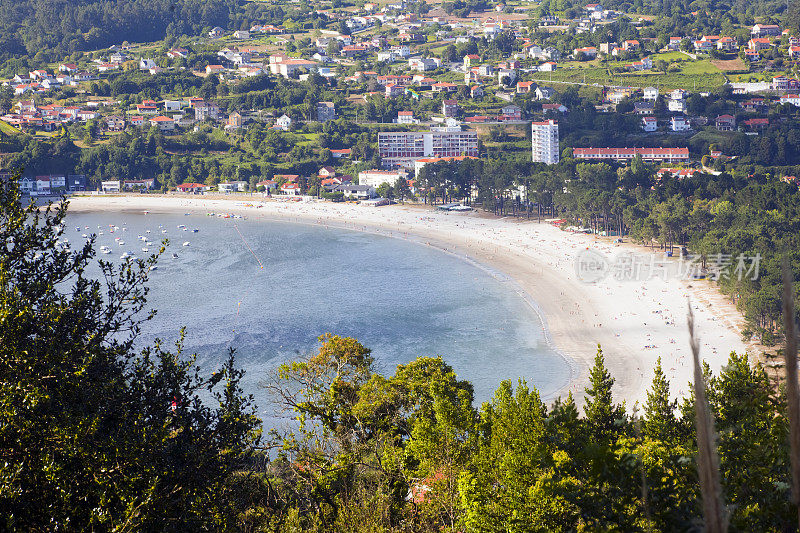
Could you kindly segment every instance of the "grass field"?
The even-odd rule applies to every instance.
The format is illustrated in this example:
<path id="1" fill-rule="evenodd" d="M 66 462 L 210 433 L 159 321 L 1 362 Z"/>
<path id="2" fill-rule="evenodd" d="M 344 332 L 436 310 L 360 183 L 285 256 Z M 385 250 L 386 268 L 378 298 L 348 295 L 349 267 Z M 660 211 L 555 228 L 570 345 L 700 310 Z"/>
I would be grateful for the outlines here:
<path id="1" fill-rule="evenodd" d="M 19 130 L 18 130 L 9 124 L 5 122 L 0 120 L 0 132 L 4 133 L 5 134 L 15 134 L 19 133 Z"/>
<path id="2" fill-rule="evenodd" d="M 619 74 L 611 73 L 606 68 L 587 68 L 567 70 L 560 70 L 550 73 L 540 73 L 534 74 L 533 80 L 543 82 L 549 81 L 608 85 L 644 87 L 653 86 L 665 89 L 683 88 L 689 90 L 701 90 L 710 91 L 716 89 L 725 83 L 725 78 L 721 72 L 708 61 L 688 62 L 679 72 L 655 73 L 651 71 L 624 73 Z"/>

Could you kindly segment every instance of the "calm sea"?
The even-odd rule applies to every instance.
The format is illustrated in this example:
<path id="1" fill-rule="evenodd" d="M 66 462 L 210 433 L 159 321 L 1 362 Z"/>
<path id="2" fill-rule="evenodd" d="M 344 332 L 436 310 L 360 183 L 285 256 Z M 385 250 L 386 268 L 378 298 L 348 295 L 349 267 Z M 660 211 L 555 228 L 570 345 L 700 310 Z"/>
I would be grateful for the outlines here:
<path id="1" fill-rule="evenodd" d="M 540 319 L 507 281 L 476 265 L 417 243 L 359 232 L 290 223 L 191 215 L 124 213 L 70 214 L 65 231 L 72 245 L 82 242 L 82 234 L 98 233 L 97 246 L 108 245 L 113 253 L 99 257 L 119 261 L 124 251 L 144 258 L 143 246 L 154 252 L 160 239 L 167 238 L 171 241 L 156 270 L 151 273 L 149 302 L 159 313 L 145 327 L 141 342 L 151 342 L 157 337 L 170 344 L 186 325 L 186 349 L 198 353 L 200 366 L 211 371 L 221 364 L 230 345 L 236 348 L 240 365 L 246 369 L 245 388 L 254 395 L 262 411 L 268 403 L 259 383 L 275 365 L 314 350 L 319 335 L 328 332 L 354 337 L 373 350 L 379 372 L 392 375 L 396 366 L 422 356 L 442 356 L 461 377 L 474 383 L 477 405 L 489 399 L 501 380 L 523 378 L 547 397 L 566 384 L 571 374 L 568 364 L 546 344 Z M 109 224 L 125 228 L 112 233 Z M 154 242 L 148 246 L 138 236 Z"/>

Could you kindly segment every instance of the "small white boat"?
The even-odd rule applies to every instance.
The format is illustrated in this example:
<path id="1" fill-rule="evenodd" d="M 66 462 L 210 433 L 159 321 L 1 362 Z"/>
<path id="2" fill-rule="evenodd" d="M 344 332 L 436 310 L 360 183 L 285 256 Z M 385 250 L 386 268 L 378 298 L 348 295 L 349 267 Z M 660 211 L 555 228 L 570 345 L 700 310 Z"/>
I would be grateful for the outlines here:
<path id="1" fill-rule="evenodd" d="M 148 234 L 151 233 L 151 230 L 146 230 L 147 235 Z"/>
<path id="2" fill-rule="evenodd" d="M 128 252 L 124 252 L 120 257 L 120 259 L 125 260 L 125 259 L 129 259 L 131 257 L 129 253 Z"/>
<path id="3" fill-rule="evenodd" d="M 122 246 L 125 245 L 125 242 L 121 240 L 119 240 L 118 243 L 118 245 Z"/>
<path id="4" fill-rule="evenodd" d="M 173 253 L 172 256 L 173 259 L 177 259 L 178 257 L 179 256 L 175 253 Z"/>
<path id="5" fill-rule="evenodd" d="M 196 233 L 200 230 L 196 229 L 192 229 L 193 234 L 194 233 Z"/>
<path id="6" fill-rule="evenodd" d="M 82 233 L 82 238 L 88 238 L 88 235 L 84 233 L 83 235 Z"/>
<path id="7" fill-rule="evenodd" d="M 165 230 L 164 228 L 161 232 L 162 234 L 166 234 L 167 232 L 166 228 Z"/>
<path id="8" fill-rule="evenodd" d="M 158 270 L 158 266 L 156 265 L 154 265 L 149 268 L 150 271 Z"/>
<path id="9" fill-rule="evenodd" d="M 188 247 L 190 245 L 189 241 L 185 241 L 183 244 L 184 247 Z"/>
<path id="10" fill-rule="evenodd" d="M 101 231 L 100 230 L 99 235 L 104 235 L 104 233 L 105 232 Z"/>
<path id="11" fill-rule="evenodd" d="M 145 253 L 149 252 L 149 249 L 145 247 L 141 248 L 142 252 L 146 252 Z"/>

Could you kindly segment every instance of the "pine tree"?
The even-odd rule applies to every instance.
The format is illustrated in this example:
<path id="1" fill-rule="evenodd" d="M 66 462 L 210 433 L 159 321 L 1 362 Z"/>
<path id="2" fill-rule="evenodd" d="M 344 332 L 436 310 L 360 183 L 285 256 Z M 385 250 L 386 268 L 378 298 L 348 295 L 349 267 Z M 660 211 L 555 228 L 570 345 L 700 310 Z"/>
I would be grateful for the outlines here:
<path id="1" fill-rule="evenodd" d="M 654 372 L 654 376 L 651 388 L 647 393 L 647 400 L 645 404 L 645 414 L 643 426 L 643 432 L 646 437 L 671 443 L 677 436 L 677 430 L 674 412 L 677 406 L 677 401 L 670 401 L 670 387 L 662 369 L 661 360 L 659 356 Z"/>
<path id="2" fill-rule="evenodd" d="M 599 344 L 594 366 L 590 373 L 590 386 L 585 388 L 586 396 L 584 409 L 587 427 L 595 440 L 599 442 L 609 442 L 614 435 L 616 426 L 624 420 L 624 410 L 620 405 L 613 405 L 612 388 L 615 381 L 604 365 L 604 356 Z"/>

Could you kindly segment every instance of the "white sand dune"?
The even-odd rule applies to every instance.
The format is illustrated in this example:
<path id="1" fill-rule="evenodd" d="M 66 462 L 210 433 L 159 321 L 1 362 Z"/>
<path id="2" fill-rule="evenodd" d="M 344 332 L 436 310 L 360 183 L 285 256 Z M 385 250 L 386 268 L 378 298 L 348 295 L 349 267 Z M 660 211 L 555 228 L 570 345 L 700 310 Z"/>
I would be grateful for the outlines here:
<path id="1" fill-rule="evenodd" d="M 575 267 L 576 256 L 588 249 L 609 256 L 634 247 L 610 243 L 607 239 L 563 231 L 548 224 L 482 216 L 477 213 L 447 213 L 419 206 L 400 205 L 377 207 L 325 202 L 292 202 L 267 200 L 256 194 L 251 198 L 236 197 L 133 195 L 129 196 L 84 196 L 71 198 L 71 211 L 130 210 L 148 210 L 152 212 L 209 212 L 240 213 L 251 219 L 273 219 L 332 226 L 408 239 L 443 250 L 479 264 L 505 282 L 512 283 L 520 294 L 542 315 L 552 343 L 573 365 L 574 377 L 560 395 L 571 391 L 576 398 L 581 399 L 598 344 L 602 346 L 607 366 L 616 380 L 615 395 L 631 408 L 634 402 L 643 403 L 656 359 L 660 356 L 675 395 L 685 396 L 691 376 L 691 356 L 686 324 L 687 302 L 691 298 L 701 345 L 701 355 L 715 372 L 725 363 L 731 350 L 742 353 L 747 349 L 740 336 L 741 319 L 735 308 L 705 281 L 688 282 L 675 277 L 635 280 L 618 280 L 610 276 L 590 285 L 579 279 Z"/>

